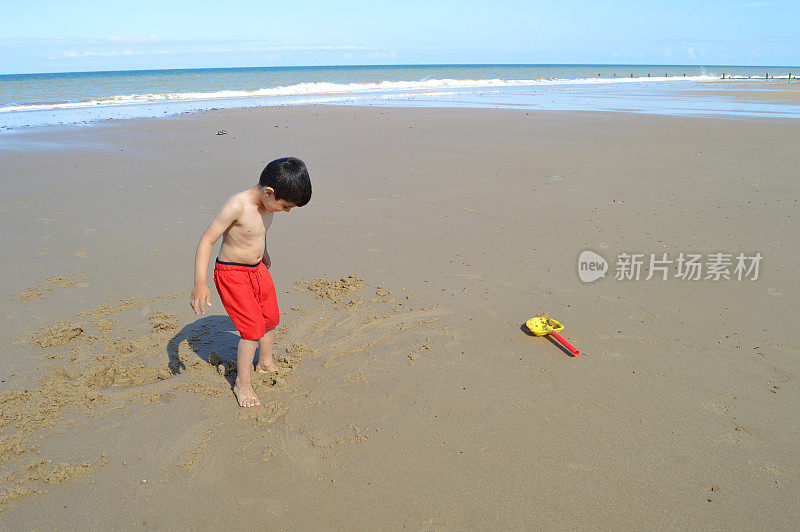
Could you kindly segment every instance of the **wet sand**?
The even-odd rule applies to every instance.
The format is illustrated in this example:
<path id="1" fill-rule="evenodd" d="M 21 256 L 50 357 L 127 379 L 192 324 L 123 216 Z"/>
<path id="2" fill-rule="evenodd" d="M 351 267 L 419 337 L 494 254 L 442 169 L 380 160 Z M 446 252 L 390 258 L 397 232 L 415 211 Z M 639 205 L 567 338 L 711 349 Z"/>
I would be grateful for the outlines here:
<path id="1" fill-rule="evenodd" d="M 764 80 L 760 82 L 747 80 L 737 80 L 709 82 L 707 85 L 736 86 L 736 89 L 701 91 L 687 91 L 699 95 L 709 95 L 746 100 L 753 100 L 771 103 L 780 103 L 796 105 L 800 102 L 800 81 L 794 78 L 790 80 Z"/>
<path id="2" fill-rule="evenodd" d="M 771 102 L 777 102 L 791 104 L 797 104 L 800 100 L 800 90 L 796 91 L 758 91 L 753 90 L 749 91 L 713 91 L 716 96 L 727 96 L 739 99 L 748 99 L 763 100 Z"/>
<path id="3" fill-rule="evenodd" d="M 415 528 L 631 527 L 794 528 L 800 491 L 799 342 L 794 330 L 799 299 L 800 122 L 788 120 L 706 119 L 602 113 L 331 107 L 294 107 L 214 111 L 165 119 L 110 122 L 82 128 L 56 128 L 0 137 L 0 220 L 6 245 L 0 294 L 0 331 L 8 352 L 0 361 L 0 527 L 5 528 Z M 303 158 L 311 172 L 315 193 L 309 206 L 276 216 L 268 240 L 283 318 L 276 344 L 281 373 L 255 379 L 262 407 L 238 408 L 231 390 L 237 336 L 214 291 L 211 312 L 197 319 L 188 307 L 195 243 L 226 196 L 252 185 L 266 162 L 286 154 Z M 621 253 L 666 254 L 762 253 L 758 280 L 615 280 L 615 260 Z M 565 324 L 563 334 L 583 352 L 576 358 L 521 328 L 527 318 L 545 312 Z M 607 278 L 584 284 L 578 276 L 577 256 L 589 248 L 611 262 Z"/>

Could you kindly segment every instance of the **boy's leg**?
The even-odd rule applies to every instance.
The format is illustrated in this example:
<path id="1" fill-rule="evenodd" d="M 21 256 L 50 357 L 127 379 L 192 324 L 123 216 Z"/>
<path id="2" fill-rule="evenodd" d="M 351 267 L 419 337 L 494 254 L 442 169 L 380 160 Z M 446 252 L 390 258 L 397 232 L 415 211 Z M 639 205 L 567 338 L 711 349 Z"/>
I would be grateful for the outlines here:
<path id="1" fill-rule="evenodd" d="M 240 339 L 237 351 L 237 377 L 233 390 L 238 400 L 240 406 L 245 407 L 257 406 L 261 404 L 259 399 L 252 387 L 251 380 L 251 371 L 255 354 L 259 341 Z"/>
<path id="2" fill-rule="evenodd" d="M 273 359 L 273 349 L 275 334 L 275 327 L 267 328 L 265 335 L 258 341 L 259 353 L 258 363 L 256 366 L 255 371 L 259 373 L 267 373 L 279 371 Z"/>

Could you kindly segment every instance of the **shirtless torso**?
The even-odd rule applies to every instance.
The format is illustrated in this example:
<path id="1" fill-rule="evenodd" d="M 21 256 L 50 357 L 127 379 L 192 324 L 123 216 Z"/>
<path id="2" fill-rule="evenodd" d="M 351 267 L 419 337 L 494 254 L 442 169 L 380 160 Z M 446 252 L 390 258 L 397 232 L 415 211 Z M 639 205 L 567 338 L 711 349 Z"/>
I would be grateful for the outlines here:
<path id="1" fill-rule="evenodd" d="M 237 202 L 239 206 L 231 206 L 240 213 L 223 233 L 223 239 L 218 259 L 225 262 L 233 262 L 247 264 L 256 264 L 265 256 L 266 246 L 266 233 L 272 223 L 274 212 L 267 212 L 262 205 L 254 203 L 248 196 L 248 190 L 232 197 L 229 202 Z"/>

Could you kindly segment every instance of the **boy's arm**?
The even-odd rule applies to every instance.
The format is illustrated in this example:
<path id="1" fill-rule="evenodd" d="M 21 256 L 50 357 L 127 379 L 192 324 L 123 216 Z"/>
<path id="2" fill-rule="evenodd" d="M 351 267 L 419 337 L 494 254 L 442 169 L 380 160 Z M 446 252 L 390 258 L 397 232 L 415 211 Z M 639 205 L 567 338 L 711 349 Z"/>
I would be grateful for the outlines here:
<path id="1" fill-rule="evenodd" d="M 262 261 L 268 269 L 271 267 L 271 260 L 269 254 L 267 250 L 267 246 L 266 235 L 265 237 L 265 242 L 264 253 L 262 257 Z"/>
<path id="2" fill-rule="evenodd" d="M 194 284 L 190 298 L 190 304 L 196 315 L 205 312 L 205 304 L 211 307 L 210 294 L 207 284 L 207 271 L 211 253 L 213 246 L 219 238 L 236 220 L 241 214 L 243 207 L 237 199 L 232 198 L 223 207 L 211 223 L 202 236 L 197 247 L 194 270 Z"/>

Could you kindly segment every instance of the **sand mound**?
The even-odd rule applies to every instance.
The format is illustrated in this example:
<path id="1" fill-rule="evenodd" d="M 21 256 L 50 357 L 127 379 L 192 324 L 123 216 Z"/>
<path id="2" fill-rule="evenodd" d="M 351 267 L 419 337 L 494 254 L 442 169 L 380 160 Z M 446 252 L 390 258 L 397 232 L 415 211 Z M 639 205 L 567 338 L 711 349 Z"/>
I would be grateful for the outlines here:
<path id="1" fill-rule="evenodd" d="M 153 332 L 166 331 L 173 331 L 179 327 L 175 324 L 176 315 L 172 314 L 168 314 L 160 312 L 156 312 L 149 315 L 148 319 L 151 324 Z"/>
<path id="2" fill-rule="evenodd" d="M 2 512 L 2 506 L 6 503 L 32 495 L 47 493 L 38 486 L 42 483 L 51 485 L 63 483 L 89 474 L 96 467 L 102 467 L 108 464 L 108 457 L 104 454 L 93 462 L 86 461 L 74 463 L 60 463 L 52 467 L 49 460 L 40 460 L 32 462 L 26 467 L 8 474 L 0 478 L 0 484 L 13 483 L 10 487 L 0 493 L 0 512 Z"/>
<path id="3" fill-rule="evenodd" d="M 167 366 L 157 367 L 149 366 L 139 362 L 121 362 L 118 357 L 107 355 L 99 355 L 80 378 L 79 382 L 91 388 L 111 386 L 126 387 L 139 386 L 170 378 L 173 374 Z"/>
<path id="4" fill-rule="evenodd" d="M 364 280 L 353 275 L 349 275 L 336 281 L 331 281 L 319 278 L 309 281 L 310 280 L 294 281 L 298 285 L 304 287 L 313 292 L 321 299 L 326 299 L 337 302 L 343 299 L 345 295 L 358 291 L 363 287 Z"/>
<path id="5" fill-rule="evenodd" d="M 68 343 L 83 334 L 83 328 L 77 324 L 69 323 L 59 323 L 48 327 L 44 327 L 39 331 L 32 334 L 32 337 L 35 344 L 42 348 L 57 347 Z"/>
<path id="6" fill-rule="evenodd" d="M 31 287 L 20 293 L 12 296 L 12 299 L 19 301 L 27 301 L 37 299 L 44 299 L 48 295 L 56 288 L 64 288 L 79 285 L 85 285 L 86 279 L 79 278 L 74 274 L 67 274 L 57 277 L 47 278 L 45 282 L 33 287 Z"/>

